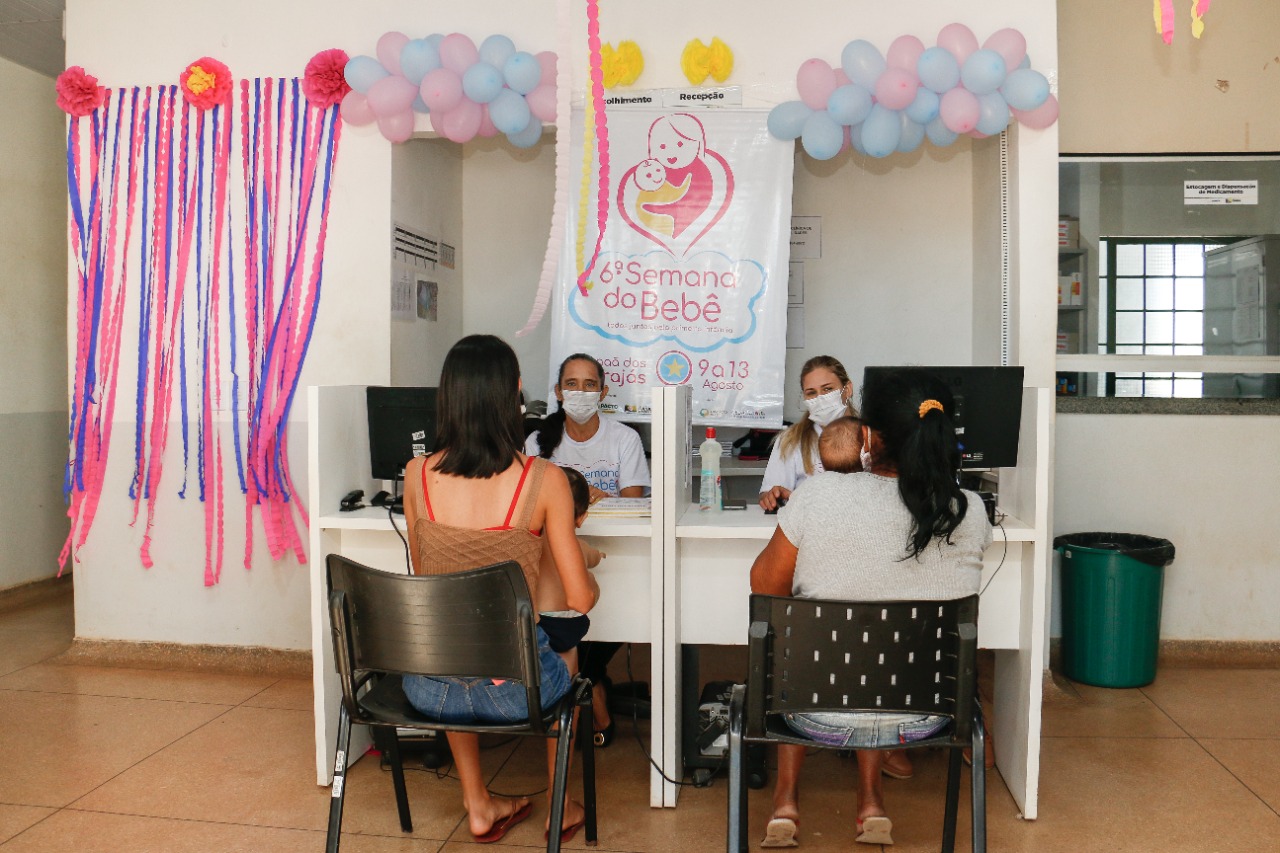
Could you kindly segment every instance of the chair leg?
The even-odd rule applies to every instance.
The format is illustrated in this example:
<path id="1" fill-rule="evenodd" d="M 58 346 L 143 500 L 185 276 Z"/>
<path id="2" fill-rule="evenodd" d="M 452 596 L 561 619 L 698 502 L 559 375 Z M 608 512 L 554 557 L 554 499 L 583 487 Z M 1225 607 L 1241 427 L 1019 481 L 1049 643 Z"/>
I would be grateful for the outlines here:
<path id="1" fill-rule="evenodd" d="M 573 703 L 565 702 L 561 707 L 557 737 L 556 763 L 552 789 L 552 797 L 547 836 L 547 853 L 560 853 L 560 827 L 562 826 L 566 796 L 569 762 L 572 749 L 573 721 Z"/>
<path id="2" fill-rule="evenodd" d="M 948 750 L 949 754 L 944 820 L 943 844 L 942 849 L 943 853 L 953 853 L 955 848 L 956 829 L 959 793 L 960 778 L 962 770 L 962 753 L 960 748 L 953 748 Z"/>
<path id="3" fill-rule="evenodd" d="M 986 746 L 981 707 L 975 697 L 971 777 L 972 799 L 972 853 L 986 853 L 986 820 L 985 757 Z"/>
<path id="4" fill-rule="evenodd" d="M 745 686 L 740 684 L 733 687 L 730 700 L 728 741 L 729 755 L 729 770 L 727 853 L 746 853 L 747 848 L 748 810 L 745 745 L 743 739 Z"/>
<path id="5" fill-rule="evenodd" d="M 593 695 L 589 681 L 583 701 L 579 703 L 579 730 L 578 734 L 582 759 L 585 821 L 585 846 L 594 847 L 598 844 L 597 829 L 595 770 L 595 746 L 593 726 Z"/>
<path id="6" fill-rule="evenodd" d="M 332 786 L 326 846 L 326 853 L 338 853 L 339 849 L 341 826 L 345 792 L 345 778 L 350 737 L 351 723 L 346 707 L 342 705 L 339 716 L 335 762 Z"/>
<path id="7" fill-rule="evenodd" d="M 404 833 L 411 833 L 413 829 L 410 813 L 401 753 L 399 746 L 398 733 L 393 727 L 387 740 L 388 756 L 391 766 L 393 783 L 401 828 Z"/>

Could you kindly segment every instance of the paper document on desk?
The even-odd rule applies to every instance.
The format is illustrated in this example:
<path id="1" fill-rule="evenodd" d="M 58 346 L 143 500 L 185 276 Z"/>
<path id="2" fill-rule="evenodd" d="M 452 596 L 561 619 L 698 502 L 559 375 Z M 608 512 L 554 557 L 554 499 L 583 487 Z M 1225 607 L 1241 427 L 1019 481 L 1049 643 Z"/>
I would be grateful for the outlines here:
<path id="1" fill-rule="evenodd" d="M 592 505 L 589 510 L 589 516 L 593 518 L 618 518 L 651 517 L 651 497 L 645 497 L 635 498 L 607 497 Z"/>

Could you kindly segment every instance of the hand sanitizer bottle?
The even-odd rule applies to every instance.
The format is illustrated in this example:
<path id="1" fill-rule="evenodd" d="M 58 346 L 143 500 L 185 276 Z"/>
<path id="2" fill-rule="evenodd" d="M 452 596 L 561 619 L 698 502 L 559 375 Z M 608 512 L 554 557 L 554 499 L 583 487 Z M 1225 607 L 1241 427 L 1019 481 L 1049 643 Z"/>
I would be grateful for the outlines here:
<path id="1" fill-rule="evenodd" d="M 700 510 L 722 510 L 721 458 L 722 448 L 716 437 L 715 427 L 707 427 L 706 432 L 706 439 L 700 446 L 699 451 L 701 471 L 700 478 L 699 503 Z"/>

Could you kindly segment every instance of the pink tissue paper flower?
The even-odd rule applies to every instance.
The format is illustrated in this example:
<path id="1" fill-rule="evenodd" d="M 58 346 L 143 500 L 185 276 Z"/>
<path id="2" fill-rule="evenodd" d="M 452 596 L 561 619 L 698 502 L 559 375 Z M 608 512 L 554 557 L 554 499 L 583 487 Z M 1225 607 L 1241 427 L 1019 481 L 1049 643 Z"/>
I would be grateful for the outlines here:
<path id="1" fill-rule="evenodd" d="M 303 92 L 310 104 L 320 109 L 325 109 L 341 102 L 343 98 L 351 89 L 344 76 L 344 69 L 350 57 L 344 50 L 335 48 L 322 51 L 313 56 L 306 66 L 302 86 Z"/>
<path id="2" fill-rule="evenodd" d="M 98 85 L 97 78 L 86 73 L 82 66 L 70 66 L 56 79 L 57 105 L 68 114 L 75 117 L 87 116 L 102 104 L 105 98 L 105 89 Z"/>
<path id="3" fill-rule="evenodd" d="M 186 67 L 180 76 L 180 85 L 184 98 L 191 104 L 199 109 L 204 110 L 229 102 L 232 93 L 233 79 L 229 68 L 223 63 L 210 57 L 202 57 Z"/>

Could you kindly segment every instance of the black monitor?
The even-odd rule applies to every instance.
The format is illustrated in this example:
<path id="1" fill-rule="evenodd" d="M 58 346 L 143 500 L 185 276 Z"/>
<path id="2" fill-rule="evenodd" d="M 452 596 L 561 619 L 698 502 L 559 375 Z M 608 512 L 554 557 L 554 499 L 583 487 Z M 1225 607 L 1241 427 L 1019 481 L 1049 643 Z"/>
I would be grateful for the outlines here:
<path id="1" fill-rule="evenodd" d="M 366 395 L 369 442 L 372 477 L 376 479 L 393 480 L 401 477 L 407 462 L 416 456 L 425 455 L 434 449 L 436 430 L 436 388 L 368 386 Z"/>
<path id="2" fill-rule="evenodd" d="M 1020 366 L 1004 367 L 958 366 L 946 367 L 913 366 L 909 367 L 866 367 L 863 385 L 876 373 L 892 370 L 912 370 L 927 373 L 947 385 L 955 399 L 957 409 L 953 412 L 963 471 L 1016 466 L 1021 418 L 1024 368 Z"/>

